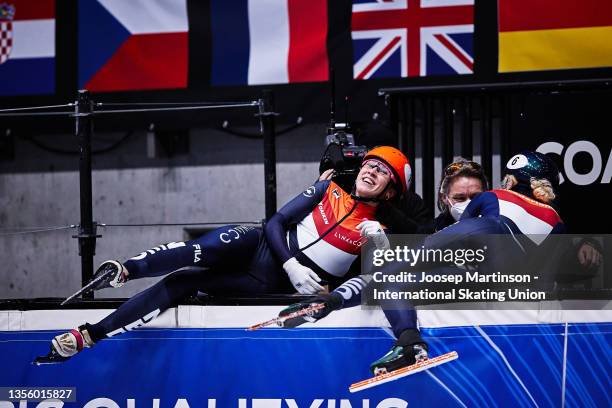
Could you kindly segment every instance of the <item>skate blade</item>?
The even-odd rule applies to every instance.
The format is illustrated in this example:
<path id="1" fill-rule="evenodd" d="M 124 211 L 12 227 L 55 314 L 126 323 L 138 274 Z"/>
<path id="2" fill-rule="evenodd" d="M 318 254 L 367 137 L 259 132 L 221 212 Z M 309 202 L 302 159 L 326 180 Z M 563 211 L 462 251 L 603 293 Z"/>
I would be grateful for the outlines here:
<path id="1" fill-rule="evenodd" d="M 107 277 L 110 272 L 105 272 L 107 273 L 102 274 L 96 278 L 91 281 L 83 287 L 73 294 L 64 300 L 60 305 L 61 306 L 72 302 L 76 298 L 81 295 L 86 294 L 94 290 L 93 287 L 97 284 L 103 279 Z"/>
<path id="2" fill-rule="evenodd" d="M 247 331 L 252 331 L 257 330 L 261 328 L 273 325 L 280 327 L 285 327 L 285 322 L 290 319 L 294 319 L 300 317 L 309 316 L 313 316 L 317 311 L 321 310 L 326 306 L 322 303 L 313 303 L 308 307 L 292 313 L 283 316 L 279 316 L 270 320 L 250 326 L 245 329 Z"/>
<path id="3" fill-rule="evenodd" d="M 455 350 L 454 351 L 408 366 L 392 371 L 388 373 L 375 376 L 362 381 L 351 384 L 348 390 L 352 393 L 360 391 L 402 378 L 446 363 L 458 359 L 458 354 Z"/>

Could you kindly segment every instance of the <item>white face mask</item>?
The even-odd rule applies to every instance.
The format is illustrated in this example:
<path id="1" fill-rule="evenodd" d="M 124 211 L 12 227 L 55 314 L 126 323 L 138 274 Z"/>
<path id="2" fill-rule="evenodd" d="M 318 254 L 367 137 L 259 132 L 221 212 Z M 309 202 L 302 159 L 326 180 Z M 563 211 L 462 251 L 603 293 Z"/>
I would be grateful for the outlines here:
<path id="1" fill-rule="evenodd" d="M 472 200 L 468 199 L 467 200 L 460 202 L 452 204 L 451 204 L 450 208 L 450 212 L 451 216 L 456 220 L 454 221 L 459 221 L 464 211 L 470 202 Z M 450 199 L 449 202 L 450 204 Z"/>

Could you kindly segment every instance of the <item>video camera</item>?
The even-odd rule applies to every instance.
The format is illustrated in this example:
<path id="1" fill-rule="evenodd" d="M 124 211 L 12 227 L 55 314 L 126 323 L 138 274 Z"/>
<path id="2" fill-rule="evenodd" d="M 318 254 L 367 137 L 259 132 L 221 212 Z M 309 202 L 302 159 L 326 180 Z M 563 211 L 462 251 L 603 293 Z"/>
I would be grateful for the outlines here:
<path id="1" fill-rule="evenodd" d="M 356 146 L 354 137 L 347 123 L 332 123 L 328 129 L 327 135 L 325 139 L 326 147 L 320 162 L 319 170 L 320 174 L 329 169 L 334 169 L 335 173 L 333 180 L 346 191 L 351 191 L 351 190 L 361 166 L 362 161 L 368 150 L 366 146 Z"/>
<path id="2" fill-rule="evenodd" d="M 328 128 L 328 133 L 325 139 L 326 147 L 320 162 L 319 171 L 321 173 L 331 168 L 336 171 L 336 176 L 356 176 L 360 169 L 361 163 L 368 150 L 366 146 L 356 146 L 354 137 L 347 123 L 337 123 Z"/>

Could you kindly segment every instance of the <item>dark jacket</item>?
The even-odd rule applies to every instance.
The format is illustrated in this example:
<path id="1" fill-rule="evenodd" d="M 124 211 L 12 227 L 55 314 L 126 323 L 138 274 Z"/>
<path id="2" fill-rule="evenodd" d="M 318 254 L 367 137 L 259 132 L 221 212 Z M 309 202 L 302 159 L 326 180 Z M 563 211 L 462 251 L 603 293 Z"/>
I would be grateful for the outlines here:
<path id="1" fill-rule="evenodd" d="M 377 220 L 390 229 L 392 233 L 401 234 L 406 234 L 429 233 L 433 220 L 422 199 L 417 193 L 409 192 L 400 199 L 380 203 L 377 209 Z"/>

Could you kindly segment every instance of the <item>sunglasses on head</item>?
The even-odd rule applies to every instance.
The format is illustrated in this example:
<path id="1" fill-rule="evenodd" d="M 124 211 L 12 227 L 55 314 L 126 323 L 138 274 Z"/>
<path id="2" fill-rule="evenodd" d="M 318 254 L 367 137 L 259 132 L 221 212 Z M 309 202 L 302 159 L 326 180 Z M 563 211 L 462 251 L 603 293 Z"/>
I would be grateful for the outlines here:
<path id="1" fill-rule="evenodd" d="M 460 162 L 455 162 L 448 165 L 444 170 L 444 176 L 451 176 L 462 170 L 467 169 L 473 170 L 475 171 L 482 172 L 482 166 L 476 162 L 470 161 L 458 161 Z"/>

